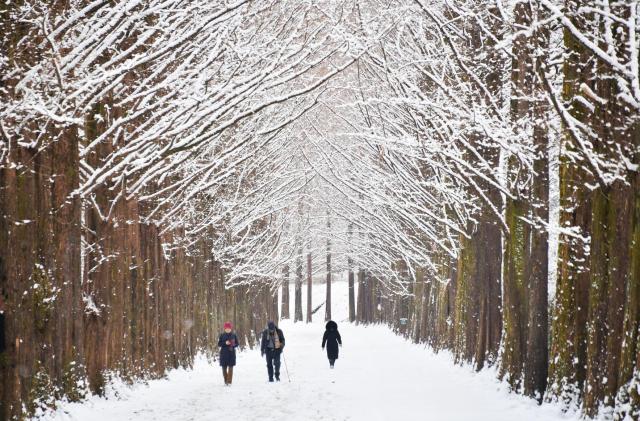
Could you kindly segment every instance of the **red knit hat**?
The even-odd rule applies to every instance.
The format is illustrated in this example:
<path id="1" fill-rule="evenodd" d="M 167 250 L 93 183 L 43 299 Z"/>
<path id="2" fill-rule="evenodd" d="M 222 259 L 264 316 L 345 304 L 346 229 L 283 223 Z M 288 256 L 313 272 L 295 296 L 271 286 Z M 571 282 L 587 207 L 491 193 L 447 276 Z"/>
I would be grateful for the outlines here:
<path id="1" fill-rule="evenodd" d="M 233 326 L 231 322 L 225 322 L 223 326 L 223 328 L 224 330 L 229 329 L 233 329 Z"/>

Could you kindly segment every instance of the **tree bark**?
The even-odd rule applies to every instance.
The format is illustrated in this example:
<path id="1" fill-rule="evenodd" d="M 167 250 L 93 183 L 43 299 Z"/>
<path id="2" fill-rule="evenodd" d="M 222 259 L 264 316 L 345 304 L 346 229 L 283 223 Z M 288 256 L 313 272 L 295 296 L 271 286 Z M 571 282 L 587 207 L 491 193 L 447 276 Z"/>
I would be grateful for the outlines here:
<path id="1" fill-rule="evenodd" d="M 298 255 L 296 259 L 296 274 L 295 289 L 294 318 L 294 322 L 303 321 L 302 298 L 302 293 L 303 271 L 303 262 L 302 264 L 303 256 L 303 252 L 302 248 L 299 248 Z"/>
<path id="2" fill-rule="evenodd" d="M 331 300 L 332 296 L 331 286 L 332 284 L 331 261 L 331 241 L 328 235 L 326 245 L 326 293 L 325 316 L 325 321 L 328 321 L 332 319 L 332 304 Z M 327 217 L 327 234 L 329 234 L 331 230 L 331 223 L 328 215 Z"/>
<path id="3" fill-rule="evenodd" d="M 307 253 L 307 315 L 306 319 L 308 323 L 312 322 L 312 310 L 313 312 L 312 305 L 312 257 L 311 253 Z"/>
<path id="4" fill-rule="evenodd" d="M 282 292 L 281 299 L 282 297 L 281 306 L 281 319 L 290 319 L 290 311 L 289 278 L 289 266 L 285 265 L 283 272 Z"/>
<path id="5" fill-rule="evenodd" d="M 358 287 L 357 298 L 356 319 L 358 323 L 365 323 L 365 269 L 360 268 L 358 272 Z"/>
<path id="6" fill-rule="evenodd" d="M 348 261 L 348 295 L 349 317 L 349 322 L 356 322 L 355 294 L 355 275 L 353 269 L 353 261 L 349 256 Z"/>

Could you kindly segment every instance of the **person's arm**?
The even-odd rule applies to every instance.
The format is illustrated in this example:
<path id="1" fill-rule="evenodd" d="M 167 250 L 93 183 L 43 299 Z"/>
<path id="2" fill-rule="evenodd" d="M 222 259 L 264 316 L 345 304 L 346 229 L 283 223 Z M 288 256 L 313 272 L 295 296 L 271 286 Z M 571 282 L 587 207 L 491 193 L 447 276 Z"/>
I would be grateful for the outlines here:
<path id="1" fill-rule="evenodd" d="M 281 349 L 282 351 L 285 346 L 285 338 L 283 333 L 282 330 L 279 330 L 280 340 L 281 346 L 280 351 Z"/>
<path id="2" fill-rule="evenodd" d="M 323 349 L 325 348 L 328 337 L 328 333 L 329 332 L 325 331 L 323 337 L 322 343 L 322 347 Z"/>
<path id="3" fill-rule="evenodd" d="M 220 347 L 224 347 L 225 345 L 223 338 L 224 335 L 221 334 L 219 337 L 218 346 Z"/>
<path id="4" fill-rule="evenodd" d="M 337 336 L 337 340 L 340 345 L 342 346 L 341 334 L 340 336 L 339 332 L 336 332 Z"/>
<path id="5" fill-rule="evenodd" d="M 233 336 L 234 342 L 234 349 L 238 347 L 239 346 L 238 339 L 237 335 L 234 334 Z"/>
<path id="6" fill-rule="evenodd" d="M 265 334 L 263 331 L 261 339 L 261 355 L 263 355 L 265 354 L 266 342 Z"/>

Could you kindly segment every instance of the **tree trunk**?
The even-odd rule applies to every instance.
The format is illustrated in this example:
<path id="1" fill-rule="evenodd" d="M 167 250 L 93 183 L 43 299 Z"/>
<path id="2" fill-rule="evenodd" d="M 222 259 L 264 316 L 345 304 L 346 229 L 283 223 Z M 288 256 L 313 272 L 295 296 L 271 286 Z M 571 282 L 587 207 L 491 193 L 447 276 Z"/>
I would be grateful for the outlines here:
<path id="1" fill-rule="evenodd" d="M 504 349 L 502 359 L 501 375 L 506 375 L 512 387 L 536 398 L 541 401 L 546 388 L 548 356 L 547 347 L 548 301 L 548 238 L 547 227 L 549 223 L 548 202 L 549 179 L 548 130 L 545 124 L 549 119 L 543 87 L 537 74 L 541 67 L 536 55 L 547 50 L 548 35 L 544 29 L 537 28 L 529 34 L 520 32 L 522 27 L 531 27 L 538 18 L 537 2 L 517 2 L 514 9 L 514 31 L 516 35 L 513 43 L 511 116 L 515 135 L 530 135 L 532 140 L 534 176 L 524 180 L 517 177 L 512 181 L 514 198 L 507 198 L 506 209 L 506 221 L 509 231 L 505 236 L 504 296 Z M 511 157 L 508 165 L 515 174 L 519 164 Z"/>
<path id="2" fill-rule="evenodd" d="M 524 368 L 524 392 L 541 402 L 547 387 L 548 365 L 548 276 L 549 272 L 548 257 L 548 231 L 544 226 L 532 231 L 531 248 L 527 270 L 529 274 L 527 340 L 527 347 Z M 534 220 L 549 224 L 549 158 L 548 154 L 549 146 L 547 128 L 539 124 L 534 129 L 534 143 L 537 154 L 534 164 L 534 170 L 536 175 L 533 179 L 532 194 L 534 203 L 534 207 L 531 211 Z M 545 102 L 539 101 L 534 106 L 534 121 L 543 121 L 548 115 Z"/>
<path id="3" fill-rule="evenodd" d="M 312 322 L 312 310 L 313 312 L 312 305 L 312 257 L 311 253 L 307 253 L 307 315 L 306 319 L 308 323 Z"/>
<path id="4" fill-rule="evenodd" d="M 294 322 L 303 321 L 302 298 L 302 293 L 303 271 L 303 262 L 302 264 L 303 257 L 303 253 L 302 248 L 299 248 L 298 255 L 296 259 L 296 274 L 295 289 L 294 318 Z"/>
<path id="5" fill-rule="evenodd" d="M 332 308 L 331 301 L 332 295 L 331 286 L 332 282 L 331 265 L 331 241 L 329 235 L 328 235 L 326 245 L 326 293 L 325 316 L 325 321 L 328 321 L 332 319 Z M 327 235 L 331 230 L 331 223 L 328 215 L 327 218 Z"/>
<path id="6" fill-rule="evenodd" d="M 349 256 L 348 261 L 348 295 L 349 317 L 349 322 L 356 322 L 355 294 L 355 275 L 353 269 L 353 261 Z"/>
<path id="7" fill-rule="evenodd" d="M 290 311 L 289 278 L 289 266 L 285 265 L 283 272 L 282 292 L 281 299 L 281 319 L 290 319 Z"/>
<path id="8" fill-rule="evenodd" d="M 589 263 L 591 280 L 590 285 L 588 322 L 589 334 L 587 345 L 587 384 L 584 403 L 586 415 L 595 416 L 602 406 L 613 407 L 616 394 L 621 384 L 619 376 L 621 363 L 620 357 L 624 343 L 624 316 L 628 284 L 639 281 L 630 277 L 631 247 L 621 247 L 620 244 L 630 244 L 634 230 L 633 221 L 634 193 L 630 187 L 634 183 L 632 171 L 622 180 L 616 180 L 591 191 L 593 205 L 592 210 L 591 251 Z M 600 75 L 596 80 L 595 93 L 605 101 L 596 102 L 591 121 L 596 133 L 594 152 L 614 163 L 620 160 L 619 151 L 636 151 L 631 157 L 635 158 L 637 164 L 637 143 L 633 126 L 627 127 L 629 109 L 617 100 L 620 93 L 614 80 L 616 75 L 608 69 L 607 63 L 600 61 L 596 64 Z M 601 32 L 618 37 L 629 28 L 619 23 L 612 23 L 611 29 L 606 27 L 595 17 Z M 613 3 L 610 11 L 621 18 L 629 18 L 629 6 Z M 617 48 L 623 49 L 627 46 L 618 40 Z"/>
<path id="9" fill-rule="evenodd" d="M 358 323 L 365 323 L 365 270 L 361 268 L 358 272 L 358 287 L 357 298 L 356 319 Z"/>

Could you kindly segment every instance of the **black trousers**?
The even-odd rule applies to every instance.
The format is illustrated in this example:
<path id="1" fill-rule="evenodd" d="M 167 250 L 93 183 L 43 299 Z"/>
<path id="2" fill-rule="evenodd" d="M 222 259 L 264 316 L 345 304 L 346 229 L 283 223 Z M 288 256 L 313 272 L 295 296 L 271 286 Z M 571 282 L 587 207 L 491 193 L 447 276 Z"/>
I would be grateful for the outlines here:
<path id="1" fill-rule="evenodd" d="M 279 379 L 280 375 L 280 370 L 281 360 L 280 362 L 281 351 L 277 350 L 267 349 L 266 354 L 266 358 L 269 380 L 272 381 L 275 373 L 275 379 Z"/>

